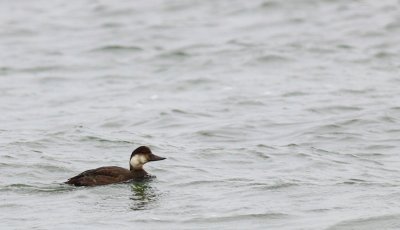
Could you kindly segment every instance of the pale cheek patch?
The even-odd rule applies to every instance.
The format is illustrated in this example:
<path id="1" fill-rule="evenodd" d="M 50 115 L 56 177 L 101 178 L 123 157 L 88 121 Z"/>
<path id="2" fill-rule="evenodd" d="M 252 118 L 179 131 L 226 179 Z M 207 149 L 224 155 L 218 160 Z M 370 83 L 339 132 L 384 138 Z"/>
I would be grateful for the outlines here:
<path id="1" fill-rule="evenodd" d="M 139 158 L 141 163 L 144 164 L 148 162 L 147 158 L 143 155 L 140 155 Z"/>
<path id="2" fill-rule="evenodd" d="M 135 156 L 131 158 L 130 163 L 133 167 L 140 167 L 142 165 L 138 156 L 139 155 L 135 155 Z"/>
<path id="3" fill-rule="evenodd" d="M 135 156 L 131 158 L 130 163 L 134 168 L 142 167 L 143 165 L 144 164 L 148 162 L 147 158 L 145 156 L 141 155 L 135 155 Z"/>

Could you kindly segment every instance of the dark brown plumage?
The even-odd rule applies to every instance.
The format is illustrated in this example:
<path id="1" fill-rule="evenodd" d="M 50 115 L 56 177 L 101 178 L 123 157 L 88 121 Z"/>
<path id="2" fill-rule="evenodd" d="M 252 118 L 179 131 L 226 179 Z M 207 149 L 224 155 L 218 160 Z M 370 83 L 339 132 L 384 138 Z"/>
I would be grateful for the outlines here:
<path id="1" fill-rule="evenodd" d="M 69 179 L 64 183 L 77 186 L 91 186 L 104 185 L 123 182 L 131 180 L 142 180 L 150 176 L 143 168 L 144 164 L 150 161 L 156 161 L 165 159 L 165 158 L 154 155 L 149 148 L 145 146 L 141 146 L 132 152 L 130 160 L 130 170 L 116 166 L 112 166 L 102 167 L 85 171 L 81 173 L 76 176 Z"/>

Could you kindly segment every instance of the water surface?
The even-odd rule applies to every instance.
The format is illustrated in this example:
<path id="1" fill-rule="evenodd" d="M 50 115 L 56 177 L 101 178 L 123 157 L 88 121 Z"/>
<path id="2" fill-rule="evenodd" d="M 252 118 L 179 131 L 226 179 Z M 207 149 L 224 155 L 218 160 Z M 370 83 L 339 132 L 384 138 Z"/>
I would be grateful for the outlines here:
<path id="1" fill-rule="evenodd" d="M 400 131 L 399 76 L 400 26 L 398 1 L 291 0 L 217 1 L 103 1 L 30 1 L 3 1 L 0 10 L 0 197 L 0 229 L 7 229 L 116 229 L 400 229 L 400 204 L 399 139 Z M 146 170 L 158 178 L 146 183 L 120 184 L 90 188 L 74 188 L 60 183 L 86 169 L 110 165 L 127 167 L 131 151 L 141 145 L 149 145 L 155 154 L 169 158 L 164 161 L 146 165 Z"/>

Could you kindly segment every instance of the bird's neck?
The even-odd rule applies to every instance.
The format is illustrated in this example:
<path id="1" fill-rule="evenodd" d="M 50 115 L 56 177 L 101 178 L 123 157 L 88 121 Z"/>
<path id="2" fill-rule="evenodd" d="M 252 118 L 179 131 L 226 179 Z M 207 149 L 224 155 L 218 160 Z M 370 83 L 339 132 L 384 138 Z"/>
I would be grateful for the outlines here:
<path id="1" fill-rule="evenodd" d="M 143 164 L 138 164 L 134 165 L 130 164 L 130 171 L 134 171 L 138 170 L 136 171 L 145 170 L 143 168 Z"/>
<path id="2" fill-rule="evenodd" d="M 133 168 L 131 165 L 130 170 L 131 174 L 132 173 L 134 177 L 144 177 L 149 174 L 141 167 L 139 168 Z"/>

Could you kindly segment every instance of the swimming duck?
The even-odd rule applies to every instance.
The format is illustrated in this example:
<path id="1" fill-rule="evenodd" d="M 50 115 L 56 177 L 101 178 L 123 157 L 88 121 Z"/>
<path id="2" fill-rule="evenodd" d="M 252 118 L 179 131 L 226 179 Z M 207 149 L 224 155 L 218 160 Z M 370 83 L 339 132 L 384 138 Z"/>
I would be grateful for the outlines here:
<path id="1" fill-rule="evenodd" d="M 149 148 L 145 146 L 140 146 L 132 152 L 130 159 L 130 170 L 121 167 L 115 166 L 110 166 L 102 167 L 85 171 L 76 176 L 69 179 L 64 183 L 77 186 L 91 186 L 104 185 L 123 182 L 131 180 L 142 180 L 151 176 L 143 169 L 143 165 L 151 161 L 157 161 L 166 159 L 166 158 L 157 156 L 153 154 Z"/>

